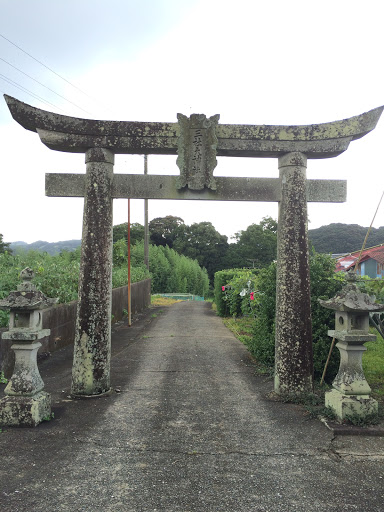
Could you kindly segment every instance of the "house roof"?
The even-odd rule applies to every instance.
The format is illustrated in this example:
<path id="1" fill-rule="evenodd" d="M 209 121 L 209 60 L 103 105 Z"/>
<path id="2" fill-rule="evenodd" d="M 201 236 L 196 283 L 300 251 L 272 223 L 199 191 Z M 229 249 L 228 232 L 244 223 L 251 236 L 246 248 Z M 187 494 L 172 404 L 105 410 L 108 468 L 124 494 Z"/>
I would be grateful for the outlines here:
<path id="1" fill-rule="evenodd" d="M 360 263 L 368 260 L 369 259 L 373 259 L 379 263 L 384 264 L 384 244 L 382 245 L 366 249 L 362 252 L 361 256 Z M 356 251 L 343 256 L 337 260 L 336 271 L 340 271 L 342 270 L 346 271 L 353 267 L 360 255 L 360 251 Z"/>

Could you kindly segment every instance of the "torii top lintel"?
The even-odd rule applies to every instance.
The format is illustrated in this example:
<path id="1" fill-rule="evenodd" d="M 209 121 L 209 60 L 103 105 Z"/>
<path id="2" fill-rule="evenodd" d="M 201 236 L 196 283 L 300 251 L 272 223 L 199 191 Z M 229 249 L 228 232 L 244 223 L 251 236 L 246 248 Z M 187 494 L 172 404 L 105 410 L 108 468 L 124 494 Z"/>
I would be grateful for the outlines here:
<path id="1" fill-rule="evenodd" d="M 13 118 L 26 129 L 38 133 L 42 142 L 50 149 L 67 152 L 82 153 L 93 147 L 101 147 L 109 150 L 115 154 L 165 154 L 176 155 L 178 151 L 178 140 L 180 133 L 180 123 L 111 121 L 93 120 L 70 117 L 38 109 L 5 94 L 4 96 Z M 233 156 L 274 158 L 293 151 L 298 151 L 306 154 L 307 158 L 327 158 L 337 156 L 346 150 L 351 141 L 362 137 L 374 129 L 384 108 L 383 105 L 360 115 L 338 121 L 320 124 L 288 126 L 278 125 L 238 125 L 218 124 L 216 128 L 217 145 L 216 156 Z"/>

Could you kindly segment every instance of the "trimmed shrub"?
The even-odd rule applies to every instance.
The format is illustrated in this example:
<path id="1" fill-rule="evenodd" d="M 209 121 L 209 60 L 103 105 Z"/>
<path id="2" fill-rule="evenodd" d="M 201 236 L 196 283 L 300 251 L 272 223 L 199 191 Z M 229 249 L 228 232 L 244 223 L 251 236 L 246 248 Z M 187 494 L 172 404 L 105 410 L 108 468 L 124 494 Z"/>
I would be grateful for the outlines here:
<path id="1" fill-rule="evenodd" d="M 249 350 L 259 362 L 266 366 L 274 367 L 275 347 L 276 270 L 276 264 L 272 263 L 267 267 L 259 270 L 257 274 L 251 279 L 251 285 L 254 289 L 254 301 L 245 301 L 240 295 L 240 289 L 247 278 L 246 270 L 242 269 L 220 271 L 215 274 L 215 297 L 218 315 L 222 316 L 251 314 L 255 316 L 252 336 L 247 343 Z M 313 252 L 310 257 L 311 291 L 312 325 L 314 365 L 314 373 L 316 380 L 321 377 L 328 354 L 331 342 L 327 333 L 334 325 L 334 312 L 323 307 L 319 304 L 318 299 L 327 299 L 332 297 L 341 289 L 343 282 L 340 275 L 334 273 L 335 263 L 330 256 Z M 328 368 L 326 378 L 328 382 L 332 381 L 339 368 L 339 351 L 334 349 Z"/>
<path id="2" fill-rule="evenodd" d="M 220 271 L 215 274 L 215 296 L 217 305 L 217 297 L 220 302 L 220 311 L 219 313 L 219 305 L 217 309 L 220 316 L 229 316 L 254 315 L 257 301 L 257 279 L 258 269 L 237 269 L 231 276 L 232 268 L 231 271 Z M 224 284 L 218 285 L 219 282 Z"/>
<path id="3" fill-rule="evenodd" d="M 217 314 L 223 317 L 230 316 L 230 305 L 226 297 L 226 290 L 229 290 L 226 287 L 233 277 L 234 278 L 240 271 L 241 273 L 242 269 L 229 269 L 216 272 L 214 276 L 214 293 L 215 301 L 217 309 Z"/>

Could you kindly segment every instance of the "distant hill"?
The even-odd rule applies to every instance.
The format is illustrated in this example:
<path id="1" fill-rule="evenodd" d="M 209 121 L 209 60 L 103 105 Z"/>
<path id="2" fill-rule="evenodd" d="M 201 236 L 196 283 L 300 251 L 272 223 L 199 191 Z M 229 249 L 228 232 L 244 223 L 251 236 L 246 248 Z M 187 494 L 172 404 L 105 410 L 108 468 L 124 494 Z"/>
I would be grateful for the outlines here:
<path id="1" fill-rule="evenodd" d="M 315 229 L 309 230 L 309 239 L 316 251 L 320 253 L 347 253 L 357 251 L 361 248 L 369 227 L 363 227 L 356 224 L 351 224 L 334 223 Z M 372 229 L 366 243 L 366 247 L 372 247 L 384 243 L 384 226 Z"/>
<path id="2" fill-rule="evenodd" d="M 81 240 L 69 240 L 67 241 L 62 241 L 50 243 L 45 241 L 38 241 L 28 244 L 22 241 L 12 242 L 10 244 L 10 249 L 15 253 L 22 251 L 26 251 L 33 250 L 41 252 L 45 252 L 51 255 L 57 254 L 64 250 L 70 251 L 74 250 L 81 245 Z"/>
<path id="3" fill-rule="evenodd" d="M 315 229 L 309 230 L 309 240 L 317 252 L 322 253 L 347 253 L 359 250 L 362 245 L 367 232 L 368 228 L 353 224 L 334 223 Z M 34 250 L 47 253 L 52 255 L 57 254 L 64 250 L 70 251 L 74 250 L 81 245 L 81 240 L 69 240 L 50 243 L 45 241 L 37 241 L 30 244 L 20 241 L 10 243 L 10 249 L 15 253 L 22 251 Z M 384 244 L 384 226 L 372 229 L 367 241 L 366 247 L 372 247 L 377 245 Z"/>

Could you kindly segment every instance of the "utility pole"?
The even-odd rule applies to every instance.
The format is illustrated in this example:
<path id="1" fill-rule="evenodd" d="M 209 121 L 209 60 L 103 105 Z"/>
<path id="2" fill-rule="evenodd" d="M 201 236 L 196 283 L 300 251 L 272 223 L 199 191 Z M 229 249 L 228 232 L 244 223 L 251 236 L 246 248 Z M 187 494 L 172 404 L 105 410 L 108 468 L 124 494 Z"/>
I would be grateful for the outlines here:
<path id="1" fill-rule="evenodd" d="M 127 238 L 128 260 L 128 313 L 128 326 L 131 326 L 132 322 L 131 311 L 132 310 L 131 305 L 131 254 L 130 231 L 131 226 L 130 219 L 130 200 L 128 197 L 128 229 Z"/>
<path id="2" fill-rule="evenodd" d="M 149 271 L 149 238 L 148 215 L 148 199 L 144 199 L 144 262 L 148 269 Z M 148 155 L 144 155 L 144 175 L 148 175 Z"/>

